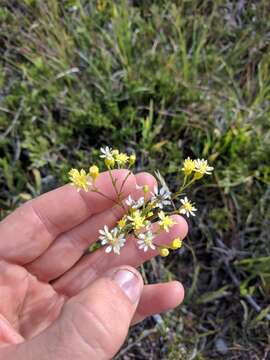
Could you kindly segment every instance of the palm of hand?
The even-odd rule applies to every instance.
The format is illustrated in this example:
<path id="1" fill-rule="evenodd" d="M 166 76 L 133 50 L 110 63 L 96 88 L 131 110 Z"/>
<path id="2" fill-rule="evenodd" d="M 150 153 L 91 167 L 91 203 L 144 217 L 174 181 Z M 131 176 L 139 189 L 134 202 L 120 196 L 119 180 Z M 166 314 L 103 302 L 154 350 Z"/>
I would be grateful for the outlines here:
<path id="1" fill-rule="evenodd" d="M 0 284 L 2 291 L 2 299 L 0 305 L 0 328 L 1 334 L 0 345 L 19 343 L 31 339 L 48 327 L 58 318 L 64 305 L 88 286 L 102 274 L 114 267 L 122 265 L 128 265 L 136 267 L 157 254 L 152 250 L 146 253 L 138 251 L 133 241 L 129 241 L 120 256 L 104 254 L 104 250 L 100 249 L 89 255 L 85 255 L 85 249 L 98 238 L 98 231 L 105 224 L 112 227 L 123 214 L 123 210 L 117 207 L 107 199 L 93 193 L 77 193 L 72 186 L 68 185 L 44 195 L 22 206 L 0 223 L 0 254 L 2 258 L 0 265 Z M 147 316 L 173 307 L 182 300 L 175 294 L 180 289 L 172 283 L 166 284 L 146 285 L 144 289 L 132 323 L 137 322 Z M 152 190 L 156 181 L 149 175 L 144 173 L 134 176 L 130 176 L 123 190 L 124 197 L 131 193 L 134 198 L 141 196 L 136 188 L 136 184 L 143 185 L 147 183 Z M 183 218 L 175 217 L 177 223 L 169 234 L 160 234 L 157 239 L 160 244 L 171 241 L 174 237 L 179 235 L 183 238 L 187 232 L 187 225 Z M 99 176 L 98 186 L 112 199 L 115 195 L 108 174 L 104 173 Z M 115 171 L 115 176 L 121 181 L 127 174 L 123 171 Z"/>

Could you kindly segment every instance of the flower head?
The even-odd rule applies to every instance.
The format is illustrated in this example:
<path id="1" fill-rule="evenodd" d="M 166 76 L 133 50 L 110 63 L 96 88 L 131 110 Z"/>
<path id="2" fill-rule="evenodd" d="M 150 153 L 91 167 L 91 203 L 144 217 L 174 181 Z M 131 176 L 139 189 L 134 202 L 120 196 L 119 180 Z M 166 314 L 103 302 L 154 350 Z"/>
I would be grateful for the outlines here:
<path id="1" fill-rule="evenodd" d="M 207 160 L 202 159 L 198 159 L 194 161 L 195 163 L 195 169 L 196 175 L 195 175 L 197 179 L 201 178 L 202 177 L 206 174 L 211 174 L 211 173 L 214 169 L 214 168 L 209 166 Z"/>
<path id="2" fill-rule="evenodd" d="M 97 176 L 98 178 L 99 172 L 99 168 L 95 165 L 94 165 L 90 167 L 89 170 L 89 174 L 93 180 L 96 180 Z"/>
<path id="3" fill-rule="evenodd" d="M 125 214 L 117 223 L 120 230 L 121 228 L 121 230 L 125 227 L 127 220 L 127 218 Z"/>
<path id="4" fill-rule="evenodd" d="M 129 163 L 131 166 L 135 164 L 136 160 L 136 156 L 134 153 L 130 155 L 129 159 Z"/>
<path id="5" fill-rule="evenodd" d="M 126 199 L 126 204 L 132 208 L 134 209 L 138 209 L 139 208 L 143 205 L 144 201 L 144 197 L 140 197 L 136 202 L 131 196 L 132 195 L 129 195 L 127 201 Z"/>
<path id="6" fill-rule="evenodd" d="M 145 216 L 142 216 L 140 211 L 138 210 L 136 210 L 132 212 L 132 213 L 128 218 L 131 222 L 133 226 L 134 230 L 139 230 L 147 225 L 146 221 L 145 220 Z"/>
<path id="7" fill-rule="evenodd" d="M 119 165 L 120 166 L 124 166 L 127 162 L 129 158 L 127 154 L 123 153 L 119 153 L 115 155 L 115 159 L 116 161 Z"/>
<path id="8" fill-rule="evenodd" d="M 185 198 L 180 200 L 182 204 L 182 205 L 179 211 L 182 214 L 187 215 L 185 216 L 189 217 L 189 215 L 195 216 L 195 215 L 194 211 L 198 211 L 197 210 L 189 200 L 186 196 Z"/>
<path id="9" fill-rule="evenodd" d="M 171 203 L 171 192 L 166 189 L 165 187 L 161 187 L 160 189 L 160 191 L 156 185 L 154 188 L 154 193 L 150 193 L 153 195 L 151 201 L 151 202 L 155 203 L 155 206 L 161 208 L 159 209 L 163 209 L 164 206 L 172 204 Z"/>
<path id="10" fill-rule="evenodd" d="M 161 229 L 167 231 L 165 232 L 169 232 L 169 229 L 175 224 L 174 220 L 170 217 L 165 215 L 166 214 L 162 211 L 161 210 L 158 214 L 160 221 L 158 223 Z"/>
<path id="11" fill-rule="evenodd" d="M 178 237 L 179 238 L 175 238 L 170 245 L 170 248 L 174 250 L 180 249 L 182 246 L 182 240 Z"/>
<path id="12" fill-rule="evenodd" d="M 75 186 L 77 190 L 78 191 L 82 189 L 85 191 L 88 191 L 88 187 L 89 183 L 87 176 L 86 171 L 82 169 L 80 171 L 74 168 L 69 171 L 69 178 L 73 186 Z"/>
<path id="13" fill-rule="evenodd" d="M 113 154 L 112 150 L 113 152 L 112 148 L 111 148 L 107 146 L 104 148 L 100 148 L 101 155 L 99 156 L 102 158 L 109 159 L 113 158 Z"/>
<path id="14" fill-rule="evenodd" d="M 190 159 L 190 157 L 188 157 L 188 158 L 184 160 L 184 162 L 182 170 L 186 176 L 191 174 L 194 170 L 196 165 L 194 160 Z"/>
<path id="15" fill-rule="evenodd" d="M 148 251 L 149 247 L 150 248 L 153 250 L 155 250 L 156 247 L 155 246 L 153 243 L 153 239 L 154 237 L 153 233 L 150 230 L 145 233 L 142 233 L 138 235 L 139 240 L 137 241 L 139 249 L 143 249 L 144 252 Z"/>
<path id="16" fill-rule="evenodd" d="M 167 257 L 169 255 L 169 251 L 168 248 L 164 247 L 159 247 L 158 252 L 159 250 L 159 255 L 163 257 Z"/>
<path id="17" fill-rule="evenodd" d="M 120 255 L 120 251 L 121 247 L 123 247 L 126 241 L 125 236 L 123 233 L 121 233 L 117 227 L 114 228 L 110 231 L 107 226 L 108 225 L 105 225 L 103 230 L 99 230 L 100 235 L 102 235 L 98 238 L 101 240 L 101 244 L 104 245 L 108 244 L 108 245 L 105 250 L 106 253 L 110 253 L 112 251 L 117 254 Z"/>
<path id="18" fill-rule="evenodd" d="M 114 155 L 114 150 L 111 148 L 107 146 L 105 148 L 101 148 L 100 150 L 101 154 L 100 157 L 103 158 L 104 158 L 106 166 L 110 168 L 114 166 L 115 162 Z"/>

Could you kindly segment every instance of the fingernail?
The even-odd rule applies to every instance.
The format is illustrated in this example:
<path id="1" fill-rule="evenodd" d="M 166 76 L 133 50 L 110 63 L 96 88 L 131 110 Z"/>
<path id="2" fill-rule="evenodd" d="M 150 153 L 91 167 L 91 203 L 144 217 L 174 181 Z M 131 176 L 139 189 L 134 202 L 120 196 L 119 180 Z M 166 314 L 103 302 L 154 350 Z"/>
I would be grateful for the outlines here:
<path id="1" fill-rule="evenodd" d="M 127 269 L 120 269 L 113 274 L 113 279 L 122 290 L 132 303 L 136 303 L 138 300 L 140 296 L 141 291 L 141 287 L 140 280 L 136 274 L 131 271 Z"/>

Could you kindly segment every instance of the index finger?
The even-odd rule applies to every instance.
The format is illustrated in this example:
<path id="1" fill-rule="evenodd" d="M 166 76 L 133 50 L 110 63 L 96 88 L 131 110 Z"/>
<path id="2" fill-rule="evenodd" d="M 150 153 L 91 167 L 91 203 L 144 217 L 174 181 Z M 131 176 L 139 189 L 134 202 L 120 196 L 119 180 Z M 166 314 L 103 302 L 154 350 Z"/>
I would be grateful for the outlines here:
<path id="1" fill-rule="evenodd" d="M 0 234 L 2 241 L 0 241 L 0 257 L 6 260 L 10 260 L 22 264 L 32 261 L 43 253 L 58 235 L 71 229 L 81 223 L 94 214 L 101 212 L 114 205 L 117 198 L 117 194 L 111 180 L 109 172 L 105 172 L 100 174 L 96 181 L 96 186 L 106 197 L 94 192 L 77 191 L 72 185 L 66 185 L 57 189 L 44 194 L 39 197 L 24 204 L 0 223 Z M 128 196 L 136 186 L 135 176 L 130 173 L 121 191 L 123 197 Z M 115 170 L 111 172 L 116 181 L 116 187 L 119 191 L 123 182 L 128 174 L 128 170 Z"/>

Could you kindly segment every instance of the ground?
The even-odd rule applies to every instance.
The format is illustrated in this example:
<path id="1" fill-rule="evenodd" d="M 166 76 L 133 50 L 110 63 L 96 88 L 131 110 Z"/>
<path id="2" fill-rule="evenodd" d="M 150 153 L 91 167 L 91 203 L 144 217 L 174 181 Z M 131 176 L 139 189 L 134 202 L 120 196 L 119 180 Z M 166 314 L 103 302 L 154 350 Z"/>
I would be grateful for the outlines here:
<path id="1" fill-rule="evenodd" d="M 186 287 L 185 304 L 168 314 L 154 317 L 131 330 L 130 337 L 118 355 L 118 359 L 267 359 L 270 355 L 269 323 L 270 315 L 270 213 L 269 209 L 270 189 L 270 108 L 270 5 L 268 0 L 208 1 L 197 0 L 173 1 L 100 1 L 72 0 L 68 1 L 2 0 L 0 14 L 0 210 L 2 218 L 23 202 L 67 181 L 67 172 L 71 166 L 88 167 L 101 145 L 109 144 L 138 154 L 137 172 L 147 168 L 152 172 L 158 168 L 173 189 L 179 179 L 181 163 L 188 156 L 207 159 L 215 168 L 214 175 L 193 188 L 188 194 L 196 203 L 199 210 L 196 218 L 190 222 L 191 232 L 182 249 L 164 260 L 159 258 L 146 264 L 142 270 L 147 281 L 152 282 L 180 279 Z"/>

